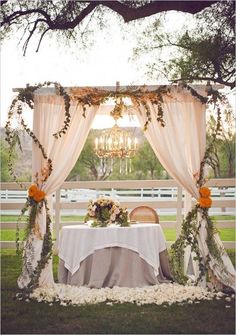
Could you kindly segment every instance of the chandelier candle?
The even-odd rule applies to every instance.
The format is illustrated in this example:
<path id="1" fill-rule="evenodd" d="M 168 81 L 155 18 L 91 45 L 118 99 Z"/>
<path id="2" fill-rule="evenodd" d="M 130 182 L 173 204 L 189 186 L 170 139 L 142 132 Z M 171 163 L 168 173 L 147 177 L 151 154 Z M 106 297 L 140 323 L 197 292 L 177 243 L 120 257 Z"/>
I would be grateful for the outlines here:
<path id="1" fill-rule="evenodd" d="M 121 98 L 119 102 L 116 101 L 116 106 L 110 113 L 116 122 L 112 128 L 103 130 L 100 136 L 95 139 L 95 152 L 100 159 L 101 157 L 101 165 L 103 168 L 107 167 L 108 160 L 109 160 L 111 172 L 113 168 L 114 159 L 120 159 L 120 173 L 122 173 L 124 168 L 125 172 L 128 173 L 128 159 L 129 161 L 129 172 L 131 172 L 131 158 L 136 154 L 138 146 L 138 139 L 133 137 L 131 133 L 121 128 L 117 124 L 117 120 L 122 116 L 122 112 L 125 106 Z"/>

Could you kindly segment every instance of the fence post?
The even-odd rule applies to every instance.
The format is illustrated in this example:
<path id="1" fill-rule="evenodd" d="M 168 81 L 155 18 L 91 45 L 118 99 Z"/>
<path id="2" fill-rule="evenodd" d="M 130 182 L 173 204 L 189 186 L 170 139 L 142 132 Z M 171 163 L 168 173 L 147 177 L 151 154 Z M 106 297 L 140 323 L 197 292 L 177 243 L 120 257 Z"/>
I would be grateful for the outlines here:
<path id="1" fill-rule="evenodd" d="M 143 199 L 143 188 L 140 189 L 141 192 L 140 193 L 141 199 Z"/>
<path id="2" fill-rule="evenodd" d="M 55 201 L 55 225 L 54 232 L 56 236 L 56 240 L 54 248 L 54 253 L 56 254 L 58 253 L 59 239 L 59 233 L 61 225 L 60 222 L 60 204 L 61 192 L 59 188 L 56 192 Z"/>
<path id="3" fill-rule="evenodd" d="M 176 239 L 180 235 L 182 222 L 182 187 L 178 186 L 177 189 L 177 205 L 176 222 Z"/>

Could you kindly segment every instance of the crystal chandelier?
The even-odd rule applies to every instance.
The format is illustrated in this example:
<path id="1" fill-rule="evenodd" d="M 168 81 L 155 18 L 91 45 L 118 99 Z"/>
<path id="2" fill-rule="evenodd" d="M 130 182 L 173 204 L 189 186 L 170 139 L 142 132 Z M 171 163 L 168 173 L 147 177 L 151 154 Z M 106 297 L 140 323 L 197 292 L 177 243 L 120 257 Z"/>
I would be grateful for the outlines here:
<path id="1" fill-rule="evenodd" d="M 114 118 L 115 122 L 114 126 L 111 129 L 107 129 L 102 132 L 100 136 L 95 139 L 95 152 L 101 160 L 101 166 L 105 167 L 104 166 L 104 161 L 110 160 L 110 167 L 112 172 L 113 164 L 113 159 L 120 158 L 120 172 L 131 172 L 131 158 L 136 154 L 138 146 L 138 141 L 136 137 L 133 137 L 131 133 L 121 128 L 117 124 L 117 120 L 122 117 L 122 113 L 126 107 L 123 102 L 121 98 L 117 100 L 114 108 L 111 112 L 110 115 Z"/>

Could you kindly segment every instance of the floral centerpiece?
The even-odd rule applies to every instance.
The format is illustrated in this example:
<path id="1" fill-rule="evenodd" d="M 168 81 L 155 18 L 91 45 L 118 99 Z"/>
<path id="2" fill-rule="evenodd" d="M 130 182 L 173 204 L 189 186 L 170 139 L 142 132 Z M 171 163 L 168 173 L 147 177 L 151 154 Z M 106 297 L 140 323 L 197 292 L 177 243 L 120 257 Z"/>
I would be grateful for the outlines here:
<path id="1" fill-rule="evenodd" d="M 114 224 L 124 227 L 129 226 L 128 217 L 128 213 L 127 208 L 121 208 L 120 203 L 109 198 L 105 198 L 103 197 L 94 201 L 90 200 L 88 207 L 88 211 L 85 218 L 85 222 L 87 222 L 91 220 L 92 222 L 91 226 L 94 227 L 105 227 L 109 225 Z"/>

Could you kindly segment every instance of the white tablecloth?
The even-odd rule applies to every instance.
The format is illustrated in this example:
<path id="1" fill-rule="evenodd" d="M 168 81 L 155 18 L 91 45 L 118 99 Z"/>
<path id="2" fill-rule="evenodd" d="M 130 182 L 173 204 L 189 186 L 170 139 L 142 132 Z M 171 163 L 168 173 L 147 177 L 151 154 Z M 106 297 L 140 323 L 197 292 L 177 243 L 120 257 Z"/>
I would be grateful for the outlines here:
<path id="1" fill-rule="evenodd" d="M 85 225 L 71 226 L 67 226 L 63 227 L 60 234 L 59 249 L 59 258 L 64 261 L 66 268 L 70 271 L 72 275 L 79 269 L 82 261 L 97 250 L 109 247 L 120 247 L 132 250 L 138 253 L 140 257 L 153 267 L 155 275 L 158 275 L 160 263 L 159 258 L 159 253 L 166 249 L 166 244 L 164 235 L 161 226 L 158 224 L 136 224 L 129 227 L 125 227 L 111 226 L 103 228 L 92 228 Z"/>

